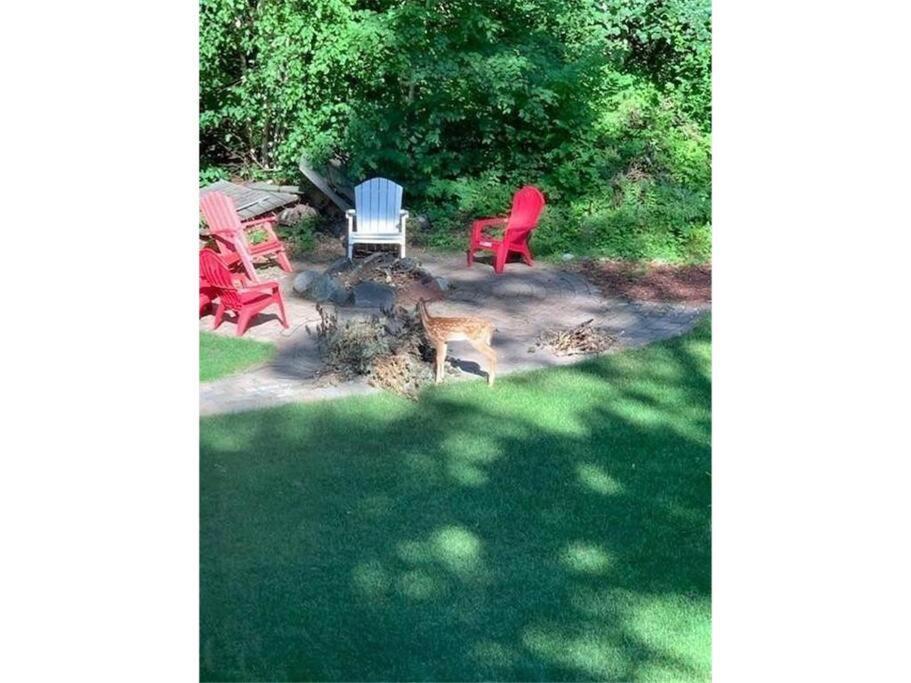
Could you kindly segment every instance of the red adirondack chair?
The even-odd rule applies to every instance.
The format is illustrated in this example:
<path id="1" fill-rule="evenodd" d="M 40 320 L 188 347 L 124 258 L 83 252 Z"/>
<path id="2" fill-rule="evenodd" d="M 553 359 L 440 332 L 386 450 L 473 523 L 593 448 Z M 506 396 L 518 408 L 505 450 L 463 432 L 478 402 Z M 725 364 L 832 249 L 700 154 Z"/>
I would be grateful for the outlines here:
<path id="1" fill-rule="evenodd" d="M 236 284 L 237 276 L 232 274 L 221 258 L 212 250 L 207 248 L 200 251 L 200 275 L 214 290 L 218 299 L 213 329 L 217 329 L 221 324 L 226 311 L 235 312 L 237 324 L 236 335 L 242 336 L 254 316 L 273 303 L 277 305 L 281 324 L 287 329 L 288 323 L 278 281 L 251 283 L 246 286 Z"/>
<path id="2" fill-rule="evenodd" d="M 253 263 L 255 257 L 274 255 L 282 269 L 287 272 L 292 272 L 292 267 L 286 254 L 284 245 L 277 236 L 274 229 L 278 220 L 275 216 L 247 221 L 241 220 L 230 197 L 220 192 L 210 192 L 200 196 L 200 209 L 224 261 L 230 267 L 242 267 L 250 279 L 255 282 L 257 278 Z M 252 229 L 264 230 L 268 236 L 266 240 L 257 244 L 251 244 L 245 234 Z"/>
<path id="3" fill-rule="evenodd" d="M 518 252 L 525 263 L 531 266 L 533 262 L 528 240 L 532 232 L 536 227 L 545 203 L 544 195 L 535 186 L 525 186 L 514 194 L 510 216 L 480 219 L 473 222 L 467 257 L 468 267 L 472 266 L 474 259 L 474 252 L 480 250 L 489 250 L 494 252 L 494 268 L 496 273 L 502 273 L 509 252 Z M 502 238 L 485 233 L 485 228 L 502 224 L 506 225 Z"/>
<path id="4" fill-rule="evenodd" d="M 211 304 L 217 296 L 215 288 L 210 285 L 204 277 L 200 274 L 199 295 L 199 316 L 202 317 L 208 310 Z"/>

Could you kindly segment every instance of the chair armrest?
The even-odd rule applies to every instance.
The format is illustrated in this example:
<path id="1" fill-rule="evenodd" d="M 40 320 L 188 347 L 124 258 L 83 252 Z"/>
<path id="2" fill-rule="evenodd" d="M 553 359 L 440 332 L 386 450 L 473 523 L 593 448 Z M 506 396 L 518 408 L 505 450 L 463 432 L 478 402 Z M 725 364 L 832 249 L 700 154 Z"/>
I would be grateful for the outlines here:
<path id="1" fill-rule="evenodd" d="M 400 210 L 399 214 L 401 219 L 402 218 L 406 218 L 410 217 L 410 215 L 409 211 L 405 210 Z"/>
<path id="2" fill-rule="evenodd" d="M 251 282 L 248 283 L 243 286 L 244 289 L 262 289 L 277 290 L 280 286 L 278 281 L 264 281 L 255 283 Z"/>
<path id="3" fill-rule="evenodd" d="M 475 220 L 472 224 L 472 234 L 474 238 L 479 238 L 484 228 L 491 226 L 504 224 L 508 222 L 508 217 L 496 217 L 492 218 L 488 218 Z"/>
<path id="4" fill-rule="evenodd" d="M 232 237 L 235 235 L 235 231 L 229 230 L 209 230 L 209 236 L 220 237 Z"/>
<path id="5" fill-rule="evenodd" d="M 274 216 L 264 218 L 251 220 L 242 222 L 242 228 L 246 230 L 247 228 L 252 227 L 264 223 L 277 223 L 278 218 Z"/>
<path id="6" fill-rule="evenodd" d="M 355 209 L 349 209 L 345 211 L 345 215 L 348 217 L 353 217 L 357 214 Z"/>
<path id="7" fill-rule="evenodd" d="M 490 225 L 494 225 L 508 222 L 509 217 L 508 216 L 504 217 L 500 217 L 488 218 L 480 219 L 473 221 L 473 226 L 478 227 L 485 227 Z"/>
<path id="8" fill-rule="evenodd" d="M 213 241 L 217 247 L 219 242 L 227 245 L 231 250 L 236 249 L 236 241 L 239 239 L 246 241 L 244 237 L 243 231 L 218 230 L 220 231 L 212 231 L 209 236 L 213 238 Z M 227 258 L 225 254 L 219 254 L 223 259 Z"/>

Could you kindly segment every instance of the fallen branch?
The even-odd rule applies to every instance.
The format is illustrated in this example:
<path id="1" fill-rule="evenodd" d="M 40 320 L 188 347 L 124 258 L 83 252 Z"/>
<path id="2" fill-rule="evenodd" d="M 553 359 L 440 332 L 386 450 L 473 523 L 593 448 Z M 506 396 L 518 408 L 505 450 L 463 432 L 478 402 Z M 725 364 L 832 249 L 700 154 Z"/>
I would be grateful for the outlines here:
<path id="1" fill-rule="evenodd" d="M 600 353 L 608 350 L 617 344 L 616 338 L 608 334 L 604 330 L 592 326 L 593 319 L 590 319 L 572 328 L 547 330 L 540 334 L 535 344 L 536 347 L 546 349 L 558 356 L 565 356 Z"/>

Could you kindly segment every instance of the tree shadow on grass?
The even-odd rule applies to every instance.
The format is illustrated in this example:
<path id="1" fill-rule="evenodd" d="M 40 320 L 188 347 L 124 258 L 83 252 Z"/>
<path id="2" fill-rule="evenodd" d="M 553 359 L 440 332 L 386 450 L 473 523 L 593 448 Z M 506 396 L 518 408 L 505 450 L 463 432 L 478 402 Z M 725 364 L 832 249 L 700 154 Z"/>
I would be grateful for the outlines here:
<path id="1" fill-rule="evenodd" d="M 704 325 L 698 333 L 649 348 L 563 368 L 505 378 L 494 392 L 475 382 L 428 390 L 417 405 L 386 396 L 286 408 L 203 420 L 201 434 L 201 677 L 205 680 L 578 680 L 707 679 L 710 675 L 710 387 L 707 356 L 708 332 Z"/>

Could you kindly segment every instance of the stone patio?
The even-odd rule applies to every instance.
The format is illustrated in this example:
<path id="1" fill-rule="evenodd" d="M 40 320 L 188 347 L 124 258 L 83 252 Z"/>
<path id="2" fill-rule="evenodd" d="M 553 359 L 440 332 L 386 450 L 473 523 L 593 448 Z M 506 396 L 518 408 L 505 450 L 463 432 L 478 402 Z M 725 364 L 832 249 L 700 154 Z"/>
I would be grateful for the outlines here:
<path id="1" fill-rule="evenodd" d="M 590 319 L 619 339 L 619 349 L 639 346 L 687 332 L 711 306 L 636 302 L 605 297 L 582 276 L 564 271 L 555 265 L 538 262 L 532 269 L 521 263 L 508 264 L 505 273 L 497 277 L 488 262 L 477 261 L 472 268 L 466 268 L 464 256 L 409 249 L 409 256 L 416 257 L 433 276 L 445 278 L 450 286 L 444 300 L 427 304 L 434 315 L 478 315 L 492 320 L 497 328 L 492 343 L 498 354 L 498 376 L 512 372 L 577 362 L 585 356 L 557 357 L 543 350 L 528 352 L 541 332 L 547 329 L 572 327 Z M 276 343 L 279 351 L 270 363 L 233 376 L 200 385 L 200 414 L 204 415 L 251 410 L 290 402 L 320 400 L 377 391 L 363 380 L 330 386 L 315 376 L 321 368 L 316 336 L 307 334 L 307 325 L 313 331 L 320 320 L 314 303 L 301 298 L 290 289 L 294 276 L 273 268 L 260 270 L 264 278 L 282 281 L 290 327 L 282 328 L 275 313 L 264 313 L 255 320 L 244 337 Z M 462 370 L 465 378 L 482 378 L 483 359 L 468 343 L 450 343 L 448 360 Z M 296 261 L 295 269 L 324 268 L 327 262 Z M 215 334 L 235 335 L 234 323 L 227 320 Z M 212 315 L 200 319 L 200 330 L 211 330 Z"/>

